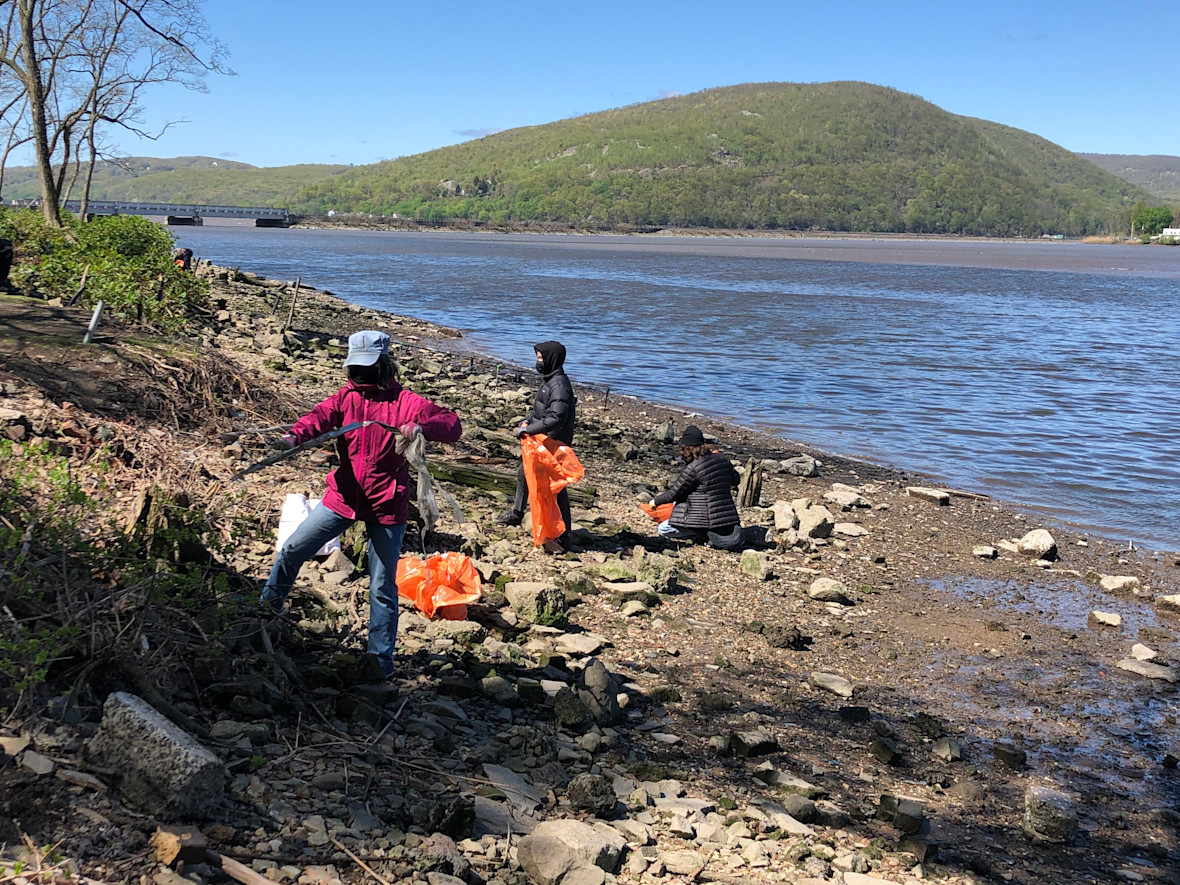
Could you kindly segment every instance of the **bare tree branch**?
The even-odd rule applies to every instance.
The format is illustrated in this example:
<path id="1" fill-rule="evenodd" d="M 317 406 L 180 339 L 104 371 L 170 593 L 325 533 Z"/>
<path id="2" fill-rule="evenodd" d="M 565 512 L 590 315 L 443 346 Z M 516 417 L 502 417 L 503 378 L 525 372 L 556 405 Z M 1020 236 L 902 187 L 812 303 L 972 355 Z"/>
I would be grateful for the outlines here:
<path id="1" fill-rule="evenodd" d="M 172 83 L 203 90 L 208 72 L 230 74 L 223 45 L 211 34 L 201 12 L 201 0 L 0 0 L 0 71 L 12 74 L 12 90 L 24 96 L 25 103 L 16 117 L 10 115 L 15 106 L 0 79 L 0 117 L 9 125 L 9 152 L 26 126 L 34 146 L 42 193 L 42 210 L 49 225 L 61 225 L 59 205 L 69 179 L 71 190 L 81 173 L 81 163 L 87 163 L 83 189 L 83 205 L 88 201 L 90 183 L 99 154 L 100 128 L 113 126 L 152 139 L 141 122 L 143 92 L 153 84 Z"/>

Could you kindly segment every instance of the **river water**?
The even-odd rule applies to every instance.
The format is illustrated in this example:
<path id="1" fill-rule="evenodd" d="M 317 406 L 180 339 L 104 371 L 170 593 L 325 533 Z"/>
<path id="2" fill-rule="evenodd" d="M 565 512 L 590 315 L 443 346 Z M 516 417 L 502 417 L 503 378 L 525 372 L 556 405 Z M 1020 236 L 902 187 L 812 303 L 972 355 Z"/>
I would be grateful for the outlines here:
<path id="1" fill-rule="evenodd" d="M 554 338 L 566 344 L 570 377 L 699 412 L 733 419 L 827 451 L 923 472 L 956 487 L 981 492 L 1105 536 L 1165 550 L 1180 550 L 1180 248 L 1086 245 L 1076 243 L 770 238 L 637 237 L 288 230 L 212 226 L 173 229 L 181 243 L 212 262 L 328 289 L 348 301 L 462 329 L 472 347 L 510 362 L 531 366 L 533 343 Z"/>

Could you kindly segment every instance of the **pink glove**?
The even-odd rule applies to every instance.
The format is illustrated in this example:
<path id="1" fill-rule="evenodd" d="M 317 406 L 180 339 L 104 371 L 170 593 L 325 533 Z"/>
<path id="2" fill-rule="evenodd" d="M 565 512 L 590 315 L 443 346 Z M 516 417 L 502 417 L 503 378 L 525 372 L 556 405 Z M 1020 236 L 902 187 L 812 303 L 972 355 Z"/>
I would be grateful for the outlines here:
<path id="1" fill-rule="evenodd" d="M 398 432 L 404 437 L 408 439 L 416 433 L 421 434 L 423 433 L 422 428 L 417 424 L 412 422 L 403 425 L 398 428 Z"/>

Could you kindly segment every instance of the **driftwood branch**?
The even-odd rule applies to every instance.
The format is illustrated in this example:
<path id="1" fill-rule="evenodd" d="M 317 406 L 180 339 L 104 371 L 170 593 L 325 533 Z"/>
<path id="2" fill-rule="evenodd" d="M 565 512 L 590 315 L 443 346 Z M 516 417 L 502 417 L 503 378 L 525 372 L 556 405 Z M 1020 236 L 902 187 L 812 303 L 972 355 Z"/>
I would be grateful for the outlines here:
<path id="1" fill-rule="evenodd" d="M 452 462 L 428 461 L 428 470 L 436 480 L 488 491 L 497 491 L 510 495 L 514 493 L 516 486 L 516 474 Z M 566 488 L 571 502 L 584 506 L 591 505 L 596 498 L 596 491 L 593 486 L 580 485 Z"/>

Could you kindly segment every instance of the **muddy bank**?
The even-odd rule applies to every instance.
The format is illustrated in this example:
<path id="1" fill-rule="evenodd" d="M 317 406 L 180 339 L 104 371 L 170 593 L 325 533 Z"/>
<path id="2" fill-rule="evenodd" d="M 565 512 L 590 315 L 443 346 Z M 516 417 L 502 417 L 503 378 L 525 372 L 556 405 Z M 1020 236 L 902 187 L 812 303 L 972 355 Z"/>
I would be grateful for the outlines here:
<path id="1" fill-rule="evenodd" d="M 204 827 L 215 847 L 284 882 L 356 882 L 372 878 L 356 857 L 388 881 L 545 881 L 522 850 L 522 830 L 562 818 L 607 824 L 627 844 L 607 875 L 619 882 L 864 882 L 863 874 L 895 882 L 1173 881 L 1177 860 L 1174 684 L 1118 669 L 1139 642 L 1166 664 L 1177 657 L 1176 622 L 1162 598 L 1180 592 L 1175 562 L 1050 525 L 1057 556 L 1017 553 L 1014 542 L 1043 525 L 968 490 L 923 496 L 924 477 L 832 457 L 744 429 L 582 387 L 576 448 L 586 468 L 584 504 L 573 510 L 580 550 L 556 558 L 535 550 L 525 530 L 494 526 L 505 495 L 447 482 L 465 516 L 461 524 L 445 508 L 430 550 L 463 549 L 479 562 L 485 596 L 463 627 L 402 614 L 401 699 L 386 708 L 358 695 L 350 670 L 363 649 L 366 576 L 350 560 L 308 566 L 291 615 L 262 629 L 246 617 L 209 638 L 176 621 L 144 621 L 150 654 L 120 634 L 157 691 L 202 730 L 231 774 Z M 139 461 L 113 474 L 111 506 L 125 509 L 139 490 L 168 481 L 236 526 L 225 564 L 248 587 L 266 574 L 283 493 L 321 493 L 330 450 L 231 482 L 232 473 L 266 453 L 264 428 L 283 425 L 337 386 L 347 333 L 383 327 L 396 339 L 407 386 L 460 412 L 464 439 L 431 452 L 431 460 L 512 473 L 517 455 L 506 429 L 530 407 L 534 375 L 455 349 L 455 333 L 302 290 L 284 333 L 293 291 L 282 283 L 226 274 L 216 281 L 215 310 L 180 346 L 162 342 L 170 367 L 221 365 L 226 371 L 211 405 L 152 411 L 143 404 L 169 376 L 134 371 L 131 332 L 115 330 L 97 362 L 64 345 L 0 331 L 2 407 L 26 417 L 27 436 L 67 445 L 74 471 L 87 471 L 105 425 Z M 106 689 L 135 690 L 128 675 L 80 681 L 86 661 L 61 661 L 44 701 L 79 683 L 74 716 L 59 702 L 5 723 L 3 735 L 31 743 L 3 760 L 4 811 L 38 844 L 53 844 L 87 876 L 111 882 L 163 875 L 145 843 L 168 812 L 147 813 L 126 801 L 112 772 L 98 772 L 102 790 L 71 774 L 89 766 L 83 750 L 98 724 Z M 665 441 L 692 420 L 738 462 L 763 469 L 760 505 L 741 510 L 751 547 L 745 555 L 662 544 L 635 504 L 675 476 L 674 448 Z M 1076 824 L 1063 845 L 1024 835 L 1025 800 L 1034 786 L 1061 791 Z M 567 623 L 533 625 L 513 583 L 552 586 L 570 606 Z M 600 665 L 622 708 L 566 705 L 570 696 L 611 706 L 590 684 Z M 828 527 L 807 531 L 790 517 L 825 506 Z M 46 367 L 85 365 L 88 384 Z M 607 783 L 612 801 L 592 802 L 594 777 Z M 182 871 L 191 882 L 218 879 L 200 866 Z M 1093 610 L 1120 616 L 1118 627 L 1089 617 Z M 28 749 L 51 761 L 48 771 L 26 759 Z M 15 823 L 0 840 L 18 842 Z"/>

